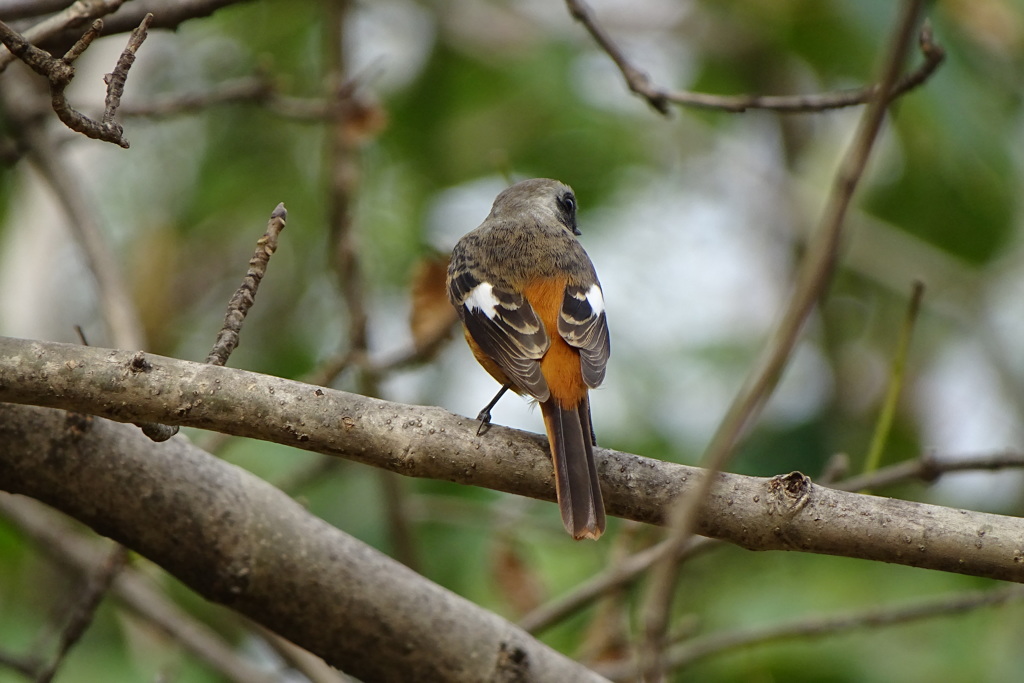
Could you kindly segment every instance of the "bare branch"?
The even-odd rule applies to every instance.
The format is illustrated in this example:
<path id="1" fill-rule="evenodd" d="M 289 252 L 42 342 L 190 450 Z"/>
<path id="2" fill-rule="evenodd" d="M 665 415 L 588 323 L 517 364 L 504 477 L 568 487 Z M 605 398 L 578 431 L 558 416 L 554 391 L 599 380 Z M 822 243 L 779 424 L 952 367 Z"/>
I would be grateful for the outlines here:
<path id="1" fill-rule="evenodd" d="M 833 486 L 839 490 L 850 491 L 873 490 L 913 480 L 928 482 L 935 481 L 945 474 L 959 472 L 1024 468 L 1024 453 L 1009 452 L 971 456 L 937 458 L 934 453 L 926 453 L 917 458 L 895 464 L 876 471 L 844 479 Z"/>
<path id="2" fill-rule="evenodd" d="M 127 149 L 130 145 L 123 136 L 123 128 L 113 120 L 123 93 L 124 84 L 138 48 L 146 38 L 148 25 L 152 20 L 152 15 L 147 15 L 138 28 L 134 31 L 113 72 L 104 77 L 108 86 L 105 111 L 101 121 L 97 121 L 75 110 L 66 99 L 65 91 L 75 74 L 72 63 L 79 58 L 101 32 L 104 23 L 97 18 L 88 31 L 59 59 L 32 45 L 23 37 L 0 21 L 0 39 L 13 55 L 23 61 L 49 81 L 52 108 L 63 123 L 69 128 L 90 138 L 110 142 Z"/>
<path id="3" fill-rule="evenodd" d="M 483 438 L 475 437 L 476 421 L 432 407 L 402 405 L 255 373 L 145 354 L 150 370 L 134 373 L 127 370 L 135 354 L 130 352 L 0 337 L 0 401 L 41 405 L 91 413 L 119 421 L 145 420 L 207 429 L 279 443 L 360 462 L 406 475 L 458 482 L 553 501 L 556 495 L 545 437 L 496 426 Z M 756 550 L 788 550 L 853 557 L 1020 582 L 1024 579 L 1024 519 L 845 492 L 815 485 L 798 473 L 768 479 L 718 473 L 695 519 L 695 532 Z M 662 524 L 673 502 L 693 496 L 708 474 L 702 470 L 604 449 L 596 449 L 607 513 L 642 522 Z M 39 471 L 34 467 L 20 468 L 10 458 L 0 459 L 0 486 L 30 479 Z"/>
<path id="4" fill-rule="evenodd" d="M 24 40 L 33 45 L 39 45 L 51 38 L 65 31 L 74 31 L 94 20 L 113 13 L 123 4 L 124 0 L 79 0 L 73 3 L 65 3 L 68 7 L 63 11 L 48 18 L 24 32 Z M 18 58 L 8 49 L 0 48 L 0 71 L 5 70 L 7 66 Z M 77 33 L 67 41 L 66 45 L 72 45 L 81 40 L 81 33 Z M 131 27 L 137 26 L 141 18 L 140 14 L 140 19 L 135 21 Z"/>
<path id="5" fill-rule="evenodd" d="M 188 20 L 208 16 L 222 8 L 246 2 L 249 0 L 134 0 L 125 4 L 105 20 L 107 35 L 130 32 L 137 27 L 146 15 L 152 13 L 155 17 L 151 28 L 175 29 Z M 75 39 L 66 33 L 53 36 L 53 40 L 47 42 L 46 47 L 50 47 L 51 41 L 55 44 L 71 44 Z M 41 41 L 33 40 L 38 46 Z M 119 6 L 123 0 L 116 0 Z M 90 0 L 95 3 L 101 0 Z"/>
<path id="6" fill-rule="evenodd" d="M 156 586 L 152 579 L 128 566 L 113 582 L 112 597 L 124 609 L 151 624 L 177 642 L 187 651 L 226 679 L 238 683 L 271 683 L 277 680 L 261 672 L 257 666 L 243 659 L 223 637 L 179 607 Z M 111 544 L 86 538 L 72 530 L 57 513 L 35 500 L 0 493 L 0 513 L 30 539 L 42 553 L 56 563 L 83 573 L 98 564 L 109 550 Z"/>
<path id="7" fill-rule="evenodd" d="M 585 607 L 609 591 L 629 584 L 639 578 L 670 551 L 678 552 L 678 560 L 683 561 L 721 544 L 717 540 L 708 538 L 694 538 L 683 548 L 679 549 L 667 540 L 633 555 L 622 562 L 603 571 L 577 586 L 571 592 L 537 608 L 520 619 L 519 626 L 532 633 L 537 633 L 550 627 Z"/>
<path id="8" fill-rule="evenodd" d="M 584 0 L 565 0 L 572 17 L 582 23 L 601 48 L 610 56 L 622 73 L 630 90 L 644 98 L 658 112 L 667 116 L 670 112 L 667 92 L 653 84 L 648 74 L 632 65 L 621 50 L 597 21 L 591 9 Z"/>
<path id="9" fill-rule="evenodd" d="M 773 110 L 782 113 L 803 113 L 818 112 L 868 103 L 877 95 L 880 85 L 875 84 L 859 88 L 819 94 L 784 96 L 758 95 L 717 95 L 687 91 L 672 91 L 656 85 L 644 71 L 633 65 L 600 24 L 585 0 L 566 0 L 570 14 L 584 26 L 604 52 L 613 60 L 623 75 L 630 90 L 647 101 L 651 107 L 666 116 L 670 113 L 669 104 L 738 113 L 753 109 Z M 928 80 L 945 59 L 945 51 L 934 42 L 930 26 L 926 24 L 920 34 L 919 45 L 924 61 L 918 68 L 898 79 L 889 93 L 889 99 L 898 98 Z"/>
<path id="10" fill-rule="evenodd" d="M 0 666 L 8 668 L 17 672 L 28 678 L 34 676 L 42 664 L 37 658 L 29 656 L 19 656 L 0 651 Z"/>
<path id="11" fill-rule="evenodd" d="M 61 633 L 60 641 L 53 661 L 36 674 L 36 683 L 50 683 L 70 650 L 80 639 L 93 620 L 96 611 L 117 576 L 128 560 L 127 550 L 119 545 L 113 548 L 95 574 L 89 579 L 88 584 L 78 597 L 67 625 Z"/>
<path id="12" fill-rule="evenodd" d="M 155 445 L 133 429 L 105 420 L 95 420 L 88 431 L 70 436 L 64 427 L 64 412 L 0 404 L 0 442 L 6 445 L 0 464 L 0 487 L 44 500 L 156 562 L 208 599 L 227 605 L 363 680 L 400 681 L 414 679 L 452 682 L 495 680 L 596 681 L 601 678 L 492 613 L 432 583 L 397 562 L 317 518 L 286 495 L 250 473 L 212 457 L 179 438 Z M 197 363 L 203 371 L 228 376 L 240 371 Z M 219 403 L 214 395 L 202 391 L 204 405 Z M 58 450 L 69 454 L 66 458 L 51 457 Z M 97 349 L 74 347 L 89 354 Z M 260 421 L 254 412 L 247 421 Z"/>
<path id="13" fill-rule="evenodd" d="M 7 21 L 48 15 L 63 10 L 72 4 L 73 0 L 0 0 L 0 20 Z"/>
<path id="14" fill-rule="evenodd" d="M 1024 587 L 1014 585 L 991 590 L 967 592 L 884 607 L 831 616 L 804 618 L 787 623 L 727 631 L 696 638 L 671 649 L 667 656 L 668 668 L 677 669 L 702 659 L 726 652 L 784 640 L 820 638 L 860 629 L 893 626 L 923 619 L 959 614 L 987 607 L 994 607 L 1024 599 Z M 634 681 L 639 673 L 634 664 L 626 662 L 599 668 L 601 673 L 616 681 Z"/>
<path id="15" fill-rule="evenodd" d="M 225 81 L 206 91 L 157 96 L 147 102 L 123 106 L 120 111 L 123 117 L 165 118 L 198 112 L 214 106 L 229 104 L 256 104 L 279 116 L 296 121 L 321 124 L 327 121 L 343 119 L 347 114 L 337 99 L 290 97 L 279 93 L 273 81 L 264 74 Z"/>
<path id="16" fill-rule="evenodd" d="M 67 218 L 71 234 L 84 256 L 97 287 L 99 303 L 109 334 L 109 343 L 124 348 L 138 349 L 145 347 L 143 328 L 123 277 L 121 268 L 101 228 L 99 216 L 87 197 L 82 183 L 45 129 L 45 122 L 37 115 L 46 108 L 31 88 L 32 80 L 29 74 L 20 71 L 7 74 L 4 88 L 0 89 L 0 97 L 29 160 L 50 187 Z"/>
<path id="17" fill-rule="evenodd" d="M 264 235 L 257 242 L 257 247 L 249 263 L 249 269 L 242 283 L 229 302 L 222 328 L 206 360 L 210 364 L 221 366 L 225 365 L 232 351 L 237 347 L 242 324 L 253 303 L 259 286 L 271 257 L 277 249 L 278 237 L 286 225 L 287 213 L 283 203 L 279 203 L 270 216 Z"/>
<path id="18" fill-rule="evenodd" d="M 531 633 L 537 633 L 550 627 L 587 606 L 607 592 L 632 583 L 641 577 L 656 563 L 662 560 L 674 547 L 668 539 L 658 544 L 635 554 L 620 564 L 606 569 L 574 588 L 571 592 L 535 609 L 520 620 L 518 624 Z M 917 459 L 882 469 L 870 475 L 864 475 L 832 484 L 848 465 L 846 456 L 833 457 L 826 465 L 819 479 L 819 484 L 846 491 L 862 491 L 866 488 L 876 488 L 908 480 L 932 481 L 944 472 L 1009 468 L 1024 468 L 1024 454 L 1004 453 L 991 456 L 939 460 L 927 455 Z M 721 545 L 721 541 L 698 536 L 682 548 L 675 548 L 677 562 L 683 562 Z"/>
<path id="19" fill-rule="evenodd" d="M 243 281 L 229 302 L 223 325 L 206 360 L 209 365 L 225 366 L 230 355 L 237 346 L 242 325 L 249 310 L 254 303 L 257 291 L 271 257 L 277 249 L 278 237 L 286 224 L 287 212 L 283 203 L 279 203 L 272 213 L 263 236 L 258 240 L 256 249 L 249 263 L 249 268 Z M 157 442 L 165 441 L 178 433 L 178 427 L 156 423 L 142 422 L 137 424 L 148 437 Z M 133 371 L 147 371 L 148 367 L 144 356 L 141 352 L 135 356 L 131 367 Z"/>
<path id="20" fill-rule="evenodd" d="M 148 35 L 148 29 L 153 20 L 153 14 L 147 14 L 140 23 L 138 27 L 132 31 L 129 41 L 118 60 L 113 71 L 104 77 L 104 81 L 108 86 L 102 123 L 106 126 L 116 125 L 113 120 L 121 101 L 128 72 L 134 63 L 137 51 Z"/>
<path id="21" fill-rule="evenodd" d="M 156 97 L 145 103 L 123 106 L 121 111 L 123 117 L 163 118 L 198 112 L 211 107 L 223 104 L 250 103 L 263 104 L 273 95 L 274 89 L 272 81 L 261 75 L 222 82 L 209 91 L 190 93 L 178 93 Z"/>
<path id="22" fill-rule="evenodd" d="M 722 470 L 741 437 L 754 422 L 777 383 L 799 338 L 805 322 L 830 282 L 838 256 L 846 214 L 867 163 L 891 99 L 889 95 L 898 79 L 924 6 L 924 0 L 906 0 L 892 35 L 881 71 L 878 94 L 864 110 L 857 133 L 840 166 L 820 222 L 801 265 L 795 290 L 772 337 L 729 408 L 706 449 L 701 462 L 712 473 Z M 661 664 L 678 567 L 674 552 L 654 568 L 645 603 L 643 656 L 647 680 L 656 681 L 663 678 Z M 682 548 L 691 536 L 698 508 L 710 490 L 711 479 L 707 477 L 692 498 L 683 500 L 672 512 L 669 536 Z"/>

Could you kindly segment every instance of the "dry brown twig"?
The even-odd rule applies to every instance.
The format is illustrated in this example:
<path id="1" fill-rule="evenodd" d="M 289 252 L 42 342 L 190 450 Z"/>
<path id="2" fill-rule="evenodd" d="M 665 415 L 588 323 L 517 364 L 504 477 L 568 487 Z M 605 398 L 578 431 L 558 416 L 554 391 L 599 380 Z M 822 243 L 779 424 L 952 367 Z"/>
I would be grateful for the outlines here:
<path id="1" fill-rule="evenodd" d="M 702 659 L 731 651 L 784 640 L 818 638 L 835 635 L 863 628 L 875 628 L 898 625 L 923 619 L 959 614 L 987 607 L 998 606 L 1024 599 L 1024 586 L 1011 585 L 991 590 L 963 592 L 951 595 L 917 600 L 901 604 L 834 615 L 805 617 L 791 622 L 719 632 L 695 638 L 672 648 L 666 658 L 669 669 L 677 669 Z M 633 662 L 622 662 L 595 667 L 599 672 L 614 681 L 635 681 L 639 671 Z"/>
<path id="2" fill-rule="evenodd" d="M 287 212 L 282 202 L 272 212 L 263 236 L 258 240 L 255 252 L 249 262 L 249 267 L 242 283 L 229 301 L 223 324 L 205 362 L 213 365 L 224 366 L 239 342 L 241 328 L 247 314 L 254 303 L 257 291 L 271 257 L 276 250 L 280 233 L 286 225 Z M 165 442 L 179 432 L 178 426 L 149 422 L 135 422 L 145 435 L 155 442 Z M 152 369 L 141 350 L 133 358 L 128 368 L 129 372 L 136 373 L 148 372 Z"/>
<path id="3" fill-rule="evenodd" d="M 263 674 L 256 666 L 242 659 L 220 635 L 179 607 L 156 587 L 151 579 L 129 565 L 114 579 L 111 590 L 112 599 L 127 612 L 147 622 L 177 642 L 183 649 L 228 680 L 238 683 L 271 683 L 271 677 Z M 49 560 L 77 572 L 88 572 L 102 561 L 103 555 L 110 552 L 110 543 L 87 538 L 73 531 L 56 512 L 39 502 L 25 497 L 0 494 L 0 513 L 35 545 Z M 39 663 L 33 665 L 32 671 L 38 671 Z"/>
<path id="4" fill-rule="evenodd" d="M 24 39 L 33 45 L 37 45 L 63 32 L 78 29 L 93 20 L 109 15 L 120 8 L 125 0 L 79 0 L 72 3 L 64 3 L 64 9 L 27 29 L 22 34 Z M 0 48 L 0 72 L 19 58 L 8 49 Z M 72 44 L 78 41 L 81 36 L 77 35 L 66 43 Z M 137 26 L 142 17 L 140 16 L 132 26 Z M 43 3 L 34 3 L 39 8 Z"/>
<path id="5" fill-rule="evenodd" d="M 39 114 L 46 111 L 46 103 L 37 90 L 38 81 L 24 69 L 5 75 L 4 87 L 0 91 L 5 116 L 12 123 L 11 128 L 26 156 L 50 188 L 53 195 L 65 214 L 69 231 L 85 258 L 89 271 L 94 278 L 103 321 L 107 327 L 108 344 L 127 349 L 145 348 L 144 331 L 117 258 L 104 232 L 100 216 L 87 193 L 81 176 L 58 147 L 53 135 L 48 134 L 46 117 Z"/>
<path id="6" fill-rule="evenodd" d="M 633 64 L 598 21 L 592 10 L 584 0 L 565 0 L 571 16 L 582 24 L 600 47 L 614 62 L 622 74 L 630 90 L 645 100 L 659 113 L 668 116 L 672 105 L 739 113 L 752 109 L 772 110 L 782 113 L 811 113 L 864 104 L 875 98 L 879 90 L 879 83 L 858 88 L 818 94 L 785 96 L 755 95 L 717 95 L 688 91 L 670 90 L 654 84 L 649 75 Z M 945 59 L 945 51 L 934 42 L 930 26 L 926 23 L 920 32 L 919 45 L 924 61 L 917 69 L 899 78 L 890 91 L 890 98 L 896 98 L 919 86 L 929 79 Z"/>
<path id="7" fill-rule="evenodd" d="M 844 457 L 830 460 L 817 482 L 841 491 L 859 491 L 884 487 L 914 481 L 932 483 L 947 473 L 1024 468 L 1024 454 L 1015 451 L 982 455 L 937 458 L 933 453 L 923 454 L 917 458 L 889 466 L 868 474 L 858 475 L 832 483 L 831 473 L 845 468 Z M 535 609 L 520 619 L 519 625 L 529 632 L 536 633 L 547 629 L 586 607 L 606 592 L 634 582 L 640 578 L 672 548 L 667 540 L 639 552 L 618 566 L 607 568 L 576 587 L 573 591 Z M 680 561 L 688 560 L 698 554 L 724 545 L 722 541 L 704 537 L 696 537 L 679 552 Z"/>
<path id="8" fill-rule="evenodd" d="M 347 114 L 339 99 L 309 98 L 293 97 L 280 94 L 273 80 L 265 74 L 259 73 L 252 76 L 225 81 L 208 90 L 191 93 L 187 92 L 155 97 L 147 102 L 123 106 L 121 116 L 159 119 L 195 113 L 214 106 L 238 104 L 256 104 L 279 116 L 295 121 L 321 124 L 327 121 L 343 119 Z"/>
<path id="9" fill-rule="evenodd" d="M 924 7 L 924 0 L 907 0 L 902 9 L 882 66 L 877 95 L 865 109 L 856 134 L 837 172 L 832 191 L 801 267 L 794 292 L 771 339 L 729 408 L 702 457 L 702 463 L 712 474 L 723 470 L 740 438 L 750 427 L 777 383 L 799 338 L 805 322 L 830 282 L 842 240 L 845 217 L 876 140 Z M 679 563 L 674 552 L 667 552 L 665 559 L 654 566 L 643 609 L 643 635 L 640 654 L 646 681 L 659 681 L 664 679 L 663 658 Z M 679 547 L 684 547 L 692 536 L 697 511 L 710 492 L 715 477 L 709 476 L 702 481 L 694 495 L 675 504 L 671 513 L 668 536 Z"/>
<path id="10" fill-rule="evenodd" d="M 527 614 L 517 623 L 529 633 L 538 633 L 554 625 L 587 606 L 608 592 L 629 584 L 640 578 L 657 562 L 663 559 L 669 551 L 678 552 L 679 560 L 688 559 L 698 554 L 721 544 L 718 540 L 701 537 L 694 539 L 680 550 L 666 540 L 634 554 L 617 565 L 608 567 L 579 585 L 570 593 L 559 597 Z"/>
<path id="11" fill-rule="evenodd" d="M 7 21 L 43 16 L 65 10 L 72 0 L 2 0 L 0 4 L 0 19 Z"/>
<path id="12" fill-rule="evenodd" d="M 58 648 L 53 660 L 36 674 L 36 683 L 50 683 L 70 650 L 80 639 L 92 621 L 100 604 L 109 591 L 114 581 L 128 560 L 128 551 L 125 547 L 118 545 L 112 549 L 103 563 L 88 580 L 85 588 L 78 597 L 72 609 L 68 623 L 61 633 Z"/>
<path id="13" fill-rule="evenodd" d="M 279 203 L 270 215 L 264 235 L 257 241 L 257 247 L 249 263 L 249 268 L 243 281 L 229 302 L 223 325 L 205 362 L 213 365 L 224 366 L 230 355 L 237 346 L 242 325 L 249 310 L 253 305 L 257 291 L 271 257 L 277 249 L 279 235 L 286 225 L 287 213 L 283 203 Z"/>
<path id="14" fill-rule="evenodd" d="M 113 71 L 104 77 L 107 88 L 104 112 L 99 122 L 75 110 L 66 98 L 65 91 L 75 75 L 73 64 L 100 34 L 103 27 L 103 21 L 97 18 L 86 33 L 59 59 L 31 44 L 26 38 L 0 21 L 0 39 L 13 55 L 49 81 L 52 109 L 67 127 L 88 137 L 116 144 L 126 149 L 130 145 L 123 135 L 123 128 L 114 120 L 123 93 L 124 85 L 138 49 L 146 38 L 153 15 L 149 13 L 133 32 Z"/>
<path id="15" fill-rule="evenodd" d="M 946 457 L 938 458 L 934 453 L 928 452 L 916 458 L 902 462 L 871 472 L 847 478 L 831 486 L 839 490 L 852 491 L 872 490 L 910 481 L 934 482 L 945 474 L 960 472 L 1024 468 L 1024 453 L 1006 451 L 1004 452 L 974 456 Z"/>

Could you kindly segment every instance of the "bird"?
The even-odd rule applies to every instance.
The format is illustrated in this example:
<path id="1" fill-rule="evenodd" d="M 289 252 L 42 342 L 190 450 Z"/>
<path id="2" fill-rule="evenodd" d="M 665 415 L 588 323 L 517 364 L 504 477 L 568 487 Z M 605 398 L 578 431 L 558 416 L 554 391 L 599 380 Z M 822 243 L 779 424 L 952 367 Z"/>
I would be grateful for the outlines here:
<path id="1" fill-rule="evenodd" d="M 490 212 L 480 226 L 463 236 L 453 248 L 447 275 L 447 295 L 463 324 L 465 337 L 478 363 L 502 385 L 494 399 L 480 412 L 478 436 L 488 429 L 491 409 L 508 389 L 539 402 L 553 462 L 557 497 L 563 524 L 574 539 L 598 539 L 605 530 L 605 512 L 593 447 L 597 444 L 591 418 L 589 391 L 602 383 L 611 351 L 603 291 L 593 264 L 578 239 L 577 201 L 572 188 L 554 179 L 534 178 L 511 185 L 496 197 Z"/>

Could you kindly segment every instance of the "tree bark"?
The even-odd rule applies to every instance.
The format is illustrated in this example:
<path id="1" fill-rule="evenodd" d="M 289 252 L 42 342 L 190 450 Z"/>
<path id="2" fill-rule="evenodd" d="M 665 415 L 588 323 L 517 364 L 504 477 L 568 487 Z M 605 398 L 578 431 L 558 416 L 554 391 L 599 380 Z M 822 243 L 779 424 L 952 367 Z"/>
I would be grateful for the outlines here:
<path id="1" fill-rule="evenodd" d="M 343 457 L 410 476 L 449 480 L 554 501 L 553 475 L 543 437 L 496 426 L 483 437 L 475 437 L 476 422 L 433 407 L 401 405 L 259 374 L 146 354 L 0 337 L 0 401 L 33 404 L 89 413 L 121 421 L 146 421 L 197 427 L 270 441 Z M 696 532 L 755 550 L 792 550 L 860 558 L 1020 582 L 1024 582 L 1024 521 L 1016 518 L 839 491 L 815 485 L 799 472 L 767 479 L 720 473 L 698 515 Z M 596 453 L 608 514 L 658 524 L 675 498 L 693 490 L 702 470 L 599 448 Z"/>
<path id="2" fill-rule="evenodd" d="M 134 427 L 59 410 L 0 403 L 0 489 L 38 498 L 151 559 L 208 599 L 235 609 L 360 679 L 378 681 L 599 681 L 603 678 L 544 645 L 514 625 L 435 584 L 312 515 L 279 490 L 251 474 L 201 451 L 181 436 L 155 444 Z"/>

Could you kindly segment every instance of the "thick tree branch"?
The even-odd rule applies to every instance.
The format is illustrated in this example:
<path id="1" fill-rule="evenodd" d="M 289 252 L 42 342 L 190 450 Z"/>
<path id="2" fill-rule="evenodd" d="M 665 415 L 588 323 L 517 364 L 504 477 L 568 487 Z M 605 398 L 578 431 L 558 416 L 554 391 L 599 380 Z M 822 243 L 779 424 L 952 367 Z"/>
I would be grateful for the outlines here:
<path id="1" fill-rule="evenodd" d="M 67 429 L 65 412 L 4 404 L 0 405 L 0 442 L 6 446 L 0 459 L 0 488 L 41 499 L 158 563 L 202 595 L 242 613 L 365 681 L 488 681 L 492 680 L 597 681 L 600 677 L 545 646 L 514 625 L 432 583 L 393 560 L 313 516 L 286 495 L 255 476 L 195 448 L 180 436 L 156 445 L 133 428 L 105 420 L 92 420 L 85 428 Z M 221 374 L 238 372 L 200 364 Z"/>
<path id="2" fill-rule="evenodd" d="M 483 438 L 475 437 L 475 421 L 434 407 L 407 406 L 244 371 L 193 363 L 147 354 L 148 367 L 140 372 L 131 370 L 134 353 L 54 343 L 0 338 L 0 401 L 33 404 L 91 413 L 119 421 L 145 420 L 191 426 L 280 443 L 361 462 L 409 476 L 449 480 L 551 501 L 555 499 L 550 461 L 542 437 L 497 426 Z M 861 558 L 1020 582 L 1024 582 L 1024 519 L 851 493 L 817 486 L 798 473 L 769 479 L 718 473 L 710 496 L 697 513 L 695 532 L 756 550 L 792 550 Z M 598 448 L 599 469 L 609 514 L 659 524 L 673 501 L 694 491 L 704 475 L 703 470 Z M 33 472 L 0 460 L 0 485 L 9 486 L 15 473 L 22 482 L 32 481 Z M 33 485 L 43 494 L 52 485 L 45 482 Z"/>

